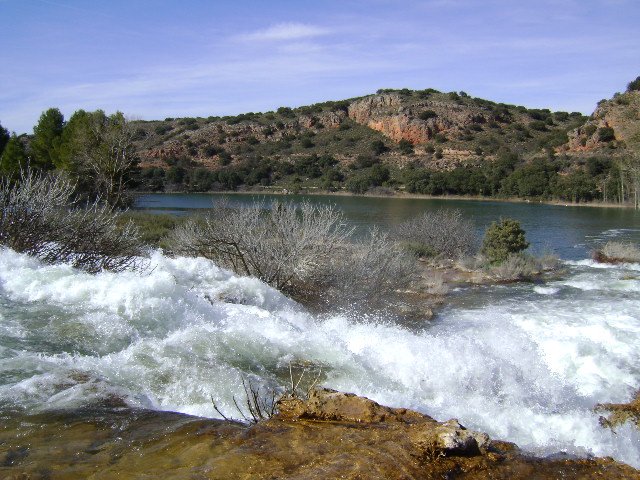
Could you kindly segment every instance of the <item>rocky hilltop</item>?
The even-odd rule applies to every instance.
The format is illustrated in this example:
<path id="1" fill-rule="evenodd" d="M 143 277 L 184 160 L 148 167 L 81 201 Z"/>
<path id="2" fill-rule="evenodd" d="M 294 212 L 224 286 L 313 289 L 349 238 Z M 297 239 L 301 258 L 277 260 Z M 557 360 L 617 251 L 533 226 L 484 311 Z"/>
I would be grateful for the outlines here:
<path id="1" fill-rule="evenodd" d="M 285 398 L 279 402 L 280 412 L 270 419 L 249 427 L 237 423 L 203 419 L 165 412 L 128 411 L 47 414 L 45 420 L 36 418 L 8 421 L 0 431 L 0 475 L 6 479 L 82 478 L 103 479 L 113 478 L 214 479 L 437 479 L 450 478 L 474 480 L 479 479 L 640 479 L 639 471 L 610 459 L 580 458 L 558 455 L 548 458 L 536 458 L 525 454 L 514 444 L 489 438 L 486 434 L 467 429 L 454 419 L 441 422 L 411 410 L 385 407 L 365 398 L 325 389 L 313 390 L 307 399 Z"/>
<path id="2" fill-rule="evenodd" d="M 244 114 L 232 117 L 186 118 L 152 122 L 137 122 L 137 140 L 143 167 L 168 168 L 178 160 L 209 169 L 218 169 L 230 164 L 254 158 L 281 161 L 312 154 L 333 154 L 343 165 L 353 163 L 359 155 L 379 154 L 389 164 L 404 164 L 415 160 L 438 169 L 447 169 L 454 165 L 467 162 L 481 162 L 492 158 L 502 148 L 532 155 L 566 142 L 566 133 L 585 121 L 581 114 L 528 109 L 524 107 L 496 103 L 471 97 L 463 92 L 442 93 L 432 89 L 414 91 L 406 90 L 382 90 L 375 94 L 364 97 L 291 109 L 284 107 L 274 112 Z M 377 150 L 370 145 L 376 140 L 383 143 Z"/>
<path id="3" fill-rule="evenodd" d="M 384 89 L 368 96 L 295 108 L 282 107 L 273 112 L 244 114 L 231 117 L 185 118 L 151 122 L 135 122 L 136 145 L 141 161 L 140 176 L 134 186 L 137 190 L 176 191 L 268 190 L 283 192 L 347 191 L 353 193 L 450 195 L 557 200 L 565 202 L 598 202 L 640 205 L 638 181 L 640 150 L 640 93 L 634 81 L 627 91 L 601 103 L 590 118 L 579 113 L 534 109 L 475 98 L 464 92 L 442 92 L 435 90 Z"/>
<path id="4" fill-rule="evenodd" d="M 572 153 L 581 152 L 601 152 L 610 153 L 617 150 L 621 153 L 629 153 L 636 154 L 640 153 L 640 90 L 629 90 L 623 93 L 617 93 L 611 100 L 602 100 L 585 124 L 569 132 L 569 141 L 564 150 Z"/>

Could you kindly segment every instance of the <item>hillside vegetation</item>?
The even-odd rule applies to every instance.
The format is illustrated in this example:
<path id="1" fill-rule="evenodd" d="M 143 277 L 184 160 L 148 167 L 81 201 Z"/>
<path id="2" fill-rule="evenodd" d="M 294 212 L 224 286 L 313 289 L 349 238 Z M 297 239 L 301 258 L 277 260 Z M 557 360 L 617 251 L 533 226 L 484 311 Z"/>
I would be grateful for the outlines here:
<path id="1" fill-rule="evenodd" d="M 87 188 L 120 202 L 117 188 L 144 191 L 184 191 L 267 190 L 291 192 L 340 191 L 387 194 L 402 192 L 435 195 L 470 195 L 582 201 L 637 202 L 640 142 L 640 93 L 636 80 L 610 101 L 601 101 L 591 118 L 576 112 L 560 112 L 505 104 L 472 97 L 464 92 L 443 93 L 436 90 L 384 89 L 368 96 L 295 108 L 283 107 L 271 112 L 202 118 L 170 118 L 160 121 L 133 121 L 121 126 L 121 117 L 108 117 L 102 112 L 77 112 L 65 123 L 55 108 L 44 113 L 32 136 L 0 135 L 0 148 L 4 148 L 0 169 L 7 175 L 29 160 L 44 168 L 65 170 L 76 176 L 81 186 L 93 173 L 102 187 L 89 182 Z M 116 186 L 108 182 L 108 173 L 92 157 L 106 154 L 118 133 L 126 132 L 127 154 L 123 169 L 117 172 Z M 97 121 L 103 135 L 93 139 L 89 133 Z M 129 162 L 131 150 L 136 153 L 137 162 Z"/>

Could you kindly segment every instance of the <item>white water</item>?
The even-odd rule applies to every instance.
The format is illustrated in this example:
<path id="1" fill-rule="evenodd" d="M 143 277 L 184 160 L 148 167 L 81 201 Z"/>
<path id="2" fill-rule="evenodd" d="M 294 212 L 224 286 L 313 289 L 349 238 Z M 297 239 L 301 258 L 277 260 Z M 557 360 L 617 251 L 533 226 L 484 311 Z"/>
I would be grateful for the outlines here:
<path id="1" fill-rule="evenodd" d="M 640 434 L 629 426 L 619 428 L 616 435 L 600 426 L 592 409 L 596 403 L 628 401 L 640 386 L 640 265 L 605 267 L 586 261 L 569 263 L 570 274 L 563 280 L 546 284 L 483 288 L 480 293 L 460 292 L 454 307 L 448 308 L 433 324 L 411 329 L 380 319 L 340 315 L 316 318 L 260 281 L 235 276 L 202 259 L 170 259 L 157 252 L 152 258 L 153 270 L 145 275 L 132 273 L 87 275 L 65 266 L 47 266 L 3 248 L 0 252 L 0 406 L 36 411 L 57 408 L 73 408 L 112 397 L 123 398 L 129 405 L 215 417 L 211 396 L 222 410 L 234 414 L 232 396 L 243 397 L 240 378 L 248 375 L 255 382 L 270 385 L 282 384 L 290 362 L 308 362 L 323 366 L 325 386 L 370 397 L 383 404 L 414 408 L 443 421 L 454 416 L 466 425 L 540 454 L 564 451 L 580 455 L 608 455 L 640 468 Z"/>

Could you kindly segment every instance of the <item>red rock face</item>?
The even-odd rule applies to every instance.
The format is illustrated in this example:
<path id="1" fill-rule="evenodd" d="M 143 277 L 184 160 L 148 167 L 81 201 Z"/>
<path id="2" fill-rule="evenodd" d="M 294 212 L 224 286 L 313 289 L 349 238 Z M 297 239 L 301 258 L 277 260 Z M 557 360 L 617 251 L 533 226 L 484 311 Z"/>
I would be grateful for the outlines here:
<path id="1" fill-rule="evenodd" d="M 353 102 L 349 107 L 348 116 L 356 122 L 382 133 L 397 142 L 404 140 L 417 144 L 429 142 L 436 134 L 441 132 L 458 131 L 473 123 L 479 122 L 483 123 L 488 120 L 487 112 L 481 109 L 464 105 L 457 105 L 450 102 L 432 101 L 428 100 L 408 107 L 404 107 L 400 95 L 393 93 L 376 95 Z M 437 116 L 426 120 L 422 120 L 418 118 L 420 112 L 427 109 L 436 112 Z"/>

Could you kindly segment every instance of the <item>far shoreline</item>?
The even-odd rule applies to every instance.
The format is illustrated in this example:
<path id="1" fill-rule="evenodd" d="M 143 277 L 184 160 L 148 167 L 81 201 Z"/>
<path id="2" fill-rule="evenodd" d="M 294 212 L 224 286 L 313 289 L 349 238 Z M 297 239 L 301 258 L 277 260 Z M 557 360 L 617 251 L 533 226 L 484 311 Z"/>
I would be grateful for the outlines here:
<path id="1" fill-rule="evenodd" d="M 569 202 L 557 200 L 524 199 L 516 197 L 495 197 L 448 195 L 441 196 L 391 191 L 387 194 L 383 193 L 368 193 L 360 194 L 344 191 L 336 191 L 312 190 L 304 189 L 296 192 L 290 191 L 285 188 L 279 187 L 275 189 L 227 190 L 214 190 L 198 192 L 178 191 L 164 192 L 152 191 L 133 191 L 132 194 L 137 196 L 146 195 L 177 195 L 194 194 L 227 195 L 263 195 L 286 196 L 292 195 L 309 196 L 361 197 L 368 198 L 403 199 L 413 199 L 459 201 L 496 202 L 502 203 L 550 205 L 554 206 L 617 209 L 635 209 L 633 205 L 604 202 Z"/>

